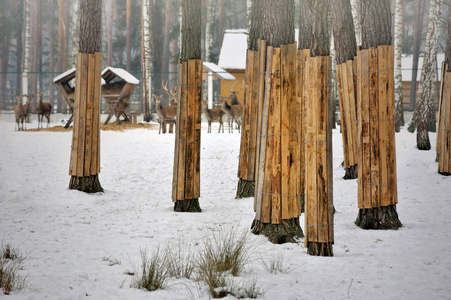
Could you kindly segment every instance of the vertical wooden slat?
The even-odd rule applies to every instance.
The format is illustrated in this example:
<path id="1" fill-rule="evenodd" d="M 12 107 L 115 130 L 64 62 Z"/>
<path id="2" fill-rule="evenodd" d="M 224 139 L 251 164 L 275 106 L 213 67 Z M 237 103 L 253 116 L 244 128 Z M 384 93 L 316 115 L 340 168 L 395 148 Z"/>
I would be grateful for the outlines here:
<path id="1" fill-rule="evenodd" d="M 380 169 L 379 159 L 379 125 L 380 121 L 379 116 L 378 69 L 378 52 L 376 48 L 371 48 L 369 51 L 369 116 L 370 138 L 370 178 L 371 186 L 369 186 L 371 195 L 371 207 L 379 207 L 380 203 L 379 186 L 380 188 L 379 175 Z"/>
<path id="2" fill-rule="evenodd" d="M 251 99 L 252 79 L 251 81 L 253 67 L 252 69 L 254 51 L 247 49 L 246 57 L 245 74 L 245 94 L 243 106 L 242 124 L 241 129 L 240 150 L 238 172 L 238 178 L 241 178 L 245 180 L 248 180 L 247 176 L 249 148 L 249 130 L 250 130 L 248 122 L 250 118 L 251 108 Z"/>
<path id="3" fill-rule="evenodd" d="M 372 203 L 371 198 L 371 173 L 370 157 L 371 159 L 370 150 L 370 126 L 369 121 L 370 117 L 369 110 L 369 50 L 361 50 L 362 58 L 362 76 L 361 87 L 362 93 L 361 98 L 362 104 L 362 118 L 361 122 L 362 130 L 362 144 L 363 168 L 362 181 L 359 174 L 359 181 L 362 185 L 363 191 L 363 202 L 364 208 L 370 208 Z"/>
<path id="4" fill-rule="evenodd" d="M 85 145 L 84 149 L 85 155 L 84 176 L 90 176 L 92 151 L 92 134 L 93 130 L 92 126 L 93 108 L 94 104 L 95 84 L 95 54 L 88 54 L 88 84 L 87 88 L 86 111 L 86 117 L 85 140 Z"/>
<path id="5" fill-rule="evenodd" d="M 379 125 L 380 159 L 380 183 L 381 205 L 386 206 L 390 205 L 390 199 L 388 187 L 388 162 L 387 157 L 389 149 L 388 148 L 388 142 L 389 134 L 388 136 L 389 123 L 388 119 L 392 117 L 388 114 L 389 97 L 388 84 L 389 77 L 388 75 L 390 66 L 388 64 L 386 48 L 378 47 L 379 81 L 379 116 L 380 120 Z"/>
<path id="6" fill-rule="evenodd" d="M 356 104 L 356 96 L 355 91 L 356 87 L 355 72 L 354 68 L 355 64 L 354 61 L 349 60 L 346 62 L 347 76 L 346 80 L 347 90 L 347 104 L 349 112 L 348 123 L 349 121 L 349 130 L 348 139 L 350 158 L 350 166 L 354 165 L 358 163 L 357 158 L 357 141 Z"/>
<path id="7" fill-rule="evenodd" d="M 284 45 L 281 48 L 281 61 L 280 70 L 281 74 L 280 101 L 280 135 L 281 171 L 280 173 L 281 177 L 281 188 L 280 192 L 281 196 L 282 219 L 290 219 L 290 213 L 289 200 L 291 197 L 289 189 L 290 163 L 290 126 L 289 124 L 290 120 L 289 116 L 290 112 L 289 93 L 289 84 L 290 86 L 289 77 L 288 46 Z"/>
<path id="8" fill-rule="evenodd" d="M 272 94 L 272 74 L 271 74 L 273 67 L 273 54 L 274 48 L 270 46 L 267 48 L 266 55 L 267 59 L 266 66 L 264 101 L 262 117 L 261 152 L 260 150 L 260 161 L 259 180 L 258 191 L 261 196 L 261 205 L 262 209 L 261 216 L 261 221 L 264 223 L 269 223 L 271 219 L 271 197 L 269 196 L 271 179 L 267 170 L 269 164 L 272 158 L 269 152 L 270 152 L 272 144 L 272 137 L 268 135 L 273 132 L 272 128 L 272 124 L 269 112 L 272 111 L 273 105 L 273 101 L 270 101 Z"/>
<path id="9" fill-rule="evenodd" d="M 172 195 L 172 199 L 175 203 L 178 199 L 178 190 L 179 186 L 178 181 L 178 174 L 179 162 L 180 154 L 179 156 L 180 142 L 179 144 L 180 136 L 180 126 L 176 126 L 176 131 L 175 135 L 176 135 L 174 150 L 174 159 L 173 174 Z M 177 110 L 177 122 L 180 122 L 181 118 L 182 87 L 183 83 L 184 85 L 183 78 L 182 64 L 178 64 L 178 76 L 177 97 L 178 95 L 177 103 L 178 101 Z"/>
<path id="10" fill-rule="evenodd" d="M 444 78 L 445 83 L 444 84 L 443 102 L 442 123 L 443 124 L 441 132 L 440 148 L 439 167 L 438 171 L 441 173 L 451 173 L 450 160 L 451 150 L 450 152 L 451 142 L 451 72 L 446 72 Z"/>
<path id="11" fill-rule="evenodd" d="M 78 97 L 78 108 L 79 110 L 77 126 L 79 127 L 78 138 L 77 171 L 77 177 L 84 177 L 83 171 L 84 173 L 85 141 L 86 117 L 86 109 L 88 78 L 88 66 L 89 54 L 81 54 L 82 60 L 81 69 L 77 71 L 77 75 L 81 76 L 81 89 L 80 93 Z M 76 100 L 75 106 L 77 106 L 77 102 Z"/>
<path id="12" fill-rule="evenodd" d="M 100 173 L 100 145 L 101 147 L 100 140 L 100 118 L 101 96 L 101 81 L 102 59 L 102 52 L 95 52 L 95 72 L 96 76 L 95 83 L 95 88 L 93 118 L 93 124 L 94 122 L 93 128 L 94 132 L 93 133 L 93 144 L 92 146 L 95 152 L 94 151 L 93 159 L 91 167 L 91 175 L 98 174 Z"/>
<path id="13" fill-rule="evenodd" d="M 358 208 L 364 208 L 363 183 L 362 185 L 363 177 L 363 144 L 362 139 L 363 119 L 363 115 L 362 84 L 363 73 L 362 56 L 360 49 L 357 53 L 356 62 L 356 72 L 357 94 L 357 118 L 358 122 L 357 133 L 357 152 L 359 153 L 358 162 Z"/>
<path id="14" fill-rule="evenodd" d="M 281 48 L 275 48 L 273 53 L 272 84 L 271 92 L 273 105 L 273 110 L 270 110 L 270 116 L 272 114 L 273 133 L 272 140 L 273 141 L 272 148 L 271 162 L 268 166 L 268 172 L 271 176 L 269 185 L 271 188 L 270 192 L 272 200 L 271 223 L 274 224 L 279 224 L 281 221 L 281 149 L 281 76 L 280 72 L 281 68 Z"/>
<path id="15" fill-rule="evenodd" d="M 326 132 L 326 165 L 325 169 L 327 173 L 327 202 L 326 207 L 327 211 L 324 217 L 328 224 L 327 228 L 328 230 L 327 234 L 327 238 L 323 241 L 333 243 L 334 239 L 334 215 L 333 192 L 333 153 L 332 130 L 334 121 L 332 117 L 332 111 L 331 106 L 334 105 L 332 87 L 332 57 L 326 57 L 326 90 L 328 98 L 327 100 L 326 121 L 327 125 Z"/>
<path id="16" fill-rule="evenodd" d="M 305 229 L 306 233 L 305 244 L 306 248 L 309 242 L 317 242 L 318 238 L 317 223 L 318 225 L 317 212 L 317 178 L 315 168 L 316 170 L 317 158 L 317 128 L 318 118 L 316 113 L 318 101 L 314 101 L 317 99 L 316 85 L 318 74 L 316 63 L 316 59 L 309 57 L 306 62 L 306 80 L 305 80 L 306 103 L 306 171 L 305 212 L 306 210 L 305 223 Z"/>
<path id="17" fill-rule="evenodd" d="M 441 124 L 441 116 L 442 104 L 444 85 L 444 81 L 445 71 L 447 66 L 446 66 L 445 62 L 442 62 L 441 68 L 440 85 L 438 99 L 438 111 L 437 124 L 438 124 L 436 140 L 436 152 L 438 156 L 440 152 L 440 146 L 439 148 L 440 142 L 440 138 L 441 132 L 440 128 Z"/>
<path id="18" fill-rule="evenodd" d="M 388 94 L 387 100 L 388 106 L 388 116 L 389 118 L 387 132 L 388 130 L 388 168 L 389 180 L 388 180 L 390 200 L 390 205 L 394 205 L 398 202 L 397 193 L 397 180 L 396 157 L 395 130 L 394 103 L 394 72 L 393 68 L 394 64 L 394 46 L 378 46 L 381 47 L 386 48 L 387 58 L 387 69 L 389 69 L 388 76 L 388 84 L 387 88 L 388 90 L 387 94 Z"/>
<path id="19" fill-rule="evenodd" d="M 203 61 L 199 59 L 200 60 L 196 60 L 196 89 L 197 87 L 196 96 L 196 113 L 197 113 L 195 129 L 195 139 L 196 143 L 195 144 L 196 148 L 195 153 L 195 169 L 194 184 L 195 182 L 194 191 L 194 199 L 200 198 L 200 166 L 201 152 L 200 154 L 201 148 L 201 119 L 202 107 L 201 103 L 202 99 L 202 79 L 203 65 Z"/>
<path id="20" fill-rule="evenodd" d="M 76 75 L 75 96 L 76 98 L 74 104 L 74 109 L 73 113 L 74 117 L 74 121 L 72 141 L 71 154 L 70 164 L 69 175 L 73 176 L 77 176 L 77 168 L 78 146 L 78 141 L 79 129 L 78 127 L 79 109 L 75 107 L 78 103 L 78 98 L 82 90 L 81 85 L 81 76 Z M 76 69 L 81 73 L 82 65 L 82 53 L 77 53 Z"/>
<path id="21" fill-rule="evenodd" d="M 175 142 L 179 143 L 178 161 L 177 190 L 177 200 L 183 200 L 187 199 L 185 196 L 185 187 L 186 173 L 185 168 L 186 164 L 187 140 L 187 129 L 188 91 L 188 62 L 182 62 L 182 77 L 181 86 L 182 84 L 181 92 L 180 103 L 177 104 L 180 106 L 180 118 L 176 121 L 180 123 L 178 140 Z"/>
<path id="22" fill-rule="evenodd" d="M 340 64 L 336 66 L 337 82 L 338 88 L 339 106 L 341 117 L 341 128 L 343 144 L 344 163 L 344 167 L 347 168 L 351 167 L 350 160 L 350 154 L 348 138 L 348 113 L 349 111 L 347 95 L 346 96 L 347 88 L 347 70 L 345 64 Z"/>
<path id="23" fill-rule="evenodd" d="M 258 78 L 260 60 L 259 56 L 259 52 L 254 52 L 253 55 L 252 81 L 251 98 L 250 126 L 249 149 L 249 157 L 248 172 L 247 177 L 249 181 L 255 181 L 255 172 L 257 144 L 257 132 L 258 120 L 259 98 L 259 76 Z"/>

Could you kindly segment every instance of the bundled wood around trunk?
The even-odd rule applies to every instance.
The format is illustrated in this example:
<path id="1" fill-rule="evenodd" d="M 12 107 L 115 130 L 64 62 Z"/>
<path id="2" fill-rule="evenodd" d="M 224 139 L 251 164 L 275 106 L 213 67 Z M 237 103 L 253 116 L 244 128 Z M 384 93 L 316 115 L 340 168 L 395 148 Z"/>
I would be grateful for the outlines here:
<path id="1" fill-rule="evenodd" d="M 358 151 L 357 150 L 357 127 L 356 96 L 355 90 L 356 88 L 356 73 L 355 75 L 356 63 L 354 60 L 349 60 L 337 66 L 337 78 L 338 84 L 339 106 L 341 118 L 341 128 L 343 141 L 344 165 L 346 172 L 344 179 L 353 179 L 357 178 Z"/>
<path id="2" fill-rule="evenodd" d="M 76 84 L 74 114 L 74 126 L 71 153 L 69 174 L 71 177 L 69 188 L 91 193 L 103 191 L 98 180 L 98 175 L 100 172 L 100 112 L 101 87 L 101 69 L 102 55 L 100 51 L 93 54 L 78 53 L 77 58 Z"/>
<path id="3" fill-rule="evenodd" d="M 257 188 L 255 198 L 255 204 L 256 216 L 252 228 L 254 233 L 259 234 L 276 233 L 277 238 L 273 237 L 269 240 L 276 242 L 294 241 L 295 236 L 302 236 L 302 231 L 297 220 L 301 213 L 300 193 L 299 184 L 300 180 L 298 135 L 299 121 L 299 109 L 296 86 L 297 51 L 296 44 L 283 45 L 279 48 L 267 47 L 267 54 L 264 97 L 262 115 L 260 143 L 261 147 L 258 162 L 258 174 L 256 184 Z"/>
<path id="4" fill-rule="evenodd" d="M 332 153 L 332 127 L 331 108 L 332 102 L 330 98 L 332 94 L 331 72 L 331 56 L 326 56 L 308 57 L 306 65 L 305 85 L 306 95 L 306 135 L 305 139 L 306 151 L 306 162 L 305 223 L 305 245 L 308 249 L 308 255 L 333 256 L 332 245 L 334 243 L 333 210 Z"/>
<path id="5" fill-rule="evenodd" d="M 439 111 L 438 127 L 437 140 L 437 155 L 439 159 L 438 172 L 443 175 L 451 175 L 451 72 L 444 72 L 447 70 L 447 66 L 444 65 L 442 68 L 442 76 L 441 97 Z"/>
<path id="6" fill-rule="evenodd" d="M 202 85 L 202 60 L 196 59 L 192 59 L 179 64 L 179 84 L 177 113 L 176 134 L 173 176 L 172 199 L 175 203 L 174 210 L 185 212 L 199 212 L 201 211 L 198 201 L 200 194 L 200 169 L 201 107 Z"/>
<path id="7" fill-rule="evenodd" d="M 358 124 L 359 147 L 358 180 L 358 206 L 360 210 L 355 224 L 365 229 L 396 229 L 402 225 L 396 212 L 397 192 L 394 104 L 394 81 L 393 62 L 394 50 L 393 46 L 377 46 L 379 47 L 358 51 L 357 56 Z"/>
<path id="8" fill-rule="evenodd" d="M 301 211 L 304 212 L 305 210 L 305 188 L 306 176 L 305 165 L 306 157 L 305 153 L 306 149 L 305 139 L 306 135 L 306 109 L 305 105 L 306 101 L 305 82 L 305 76 L 306 62 L 308 57 L 310 57 L 310 49 L 297 50 L 297 104 L 299 108 L 298 140 L 299 154 L 300 158 L 297 162 L 299 166 L 300 173 L 299 182 L 298 186 L 301 203 Z"/>
<path id="9" fill-rule="evenodd" d="M 238 175 L 239 181 L 236 198 L 253 197 L 255 188 L 255 178 L 257 149 L 258 123 L 259 109 L 262 109 L 259 101 L 260 79 L 264 72 L 265 44 L 263 40 L 263 46 L 260 46 L 258 51 L 247 50 L 246 65 L 246 83 L 244 108 L 241 127 L 241 138 L 240 153 L 238 171 Z M 262 45 L 262 41 L 259 41 L 259 45 Z"/>

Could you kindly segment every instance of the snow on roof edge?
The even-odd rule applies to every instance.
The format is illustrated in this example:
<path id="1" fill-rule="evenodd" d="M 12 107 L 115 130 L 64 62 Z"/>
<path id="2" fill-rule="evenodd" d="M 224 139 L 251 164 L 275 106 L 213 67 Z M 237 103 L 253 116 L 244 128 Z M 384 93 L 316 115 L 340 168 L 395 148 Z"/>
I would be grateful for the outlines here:
<path id="1" fill-rule="evenodd" d="M 139 84 L 139 80 L 131 74 L 125 70 L 120 68 L 108 67 L 101 72 L 102 76 L 106 73 L 104 72 L 110 71 L 128 83 L 137 85 Z"/>
<path id="2" fill-rule="evenodd" d="M 76 68 L 72 68 L 59 75 L 53 78 L 53 83 L 55 83 L 63 78 L 76 71 Z"/>

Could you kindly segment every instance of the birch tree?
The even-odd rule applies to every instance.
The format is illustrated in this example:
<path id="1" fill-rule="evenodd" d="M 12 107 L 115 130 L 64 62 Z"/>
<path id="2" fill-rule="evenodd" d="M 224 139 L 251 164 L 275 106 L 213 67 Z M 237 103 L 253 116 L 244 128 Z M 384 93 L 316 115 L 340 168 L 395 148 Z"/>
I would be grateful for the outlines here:
<path id="1" fill-rule="evenodd" d="M 363 45 L 362 44 L 362 29 L 360 19 L 360 13 L 359 15 L 360 9 L 360 1 L 358 0 L 351 0 L 352 13 L 355 31 L 355 35 L 357 46 Z"/>
<path id="2" fill-rule="evenodd" d="M 402 0 L 396 0 L 395 5 L 395 33 L 394 37 L 395 73 L 395 131 L 398 132 L 400 131 L 400 127 L 404 125 L 403 100 L 402 70 L 401 69 L 402 47 Z"/>
<path id="3" fill-rule="evenodd" d="M 31 39 L 30 36 L 30 4 L 31 6 L 30 0 L 24 0 L 24 26 L 23 24 L 24 32 L 24 49 L 22 63 L 23 61 L 22 78 L 22 93 L 29 93 L 28 77 L 30 70 Z"/>
<path id="4" fill-rule="evenodd" d="M 79 46 L 79 0 L 72 0 L 73 9 L 72 14 L 72 26 L 71 31 L 72 43 L 70 59 L 70 63 L 71 67 L 75 67 L 76 61 L 76 57 L 78 52 Z"/>
<path id="5" fill-rule="evenodd" d="M 211 48 L 213 45 L 213 33 L 212 31 L 214 23 L 215 3 L 217 2 L 214 0 L 206 0 L 207 2 L 207 15 L 206 19 L 205 38 L 205 58 L 207 62 L 211 62 Z"/>
<path id="6" fill-rule="evenodd" d="M 142 0 L 142 64 L 142 68 L 144 81 L 143 82 L 143 99 L 144 121 L 149 122 L 151 119 L 150 109 L 151 89 L 152 84 L 151 71 L 152 66 L 151 47 L 150 12 L 149 14 L 149 0 Z"/>
<path id="7" fill-rule="evenodd" d="M 62 73 L 62 72 L 66 71 L 67 66 L 66 63 L 67 55 L 66 32 L 66 25 L 64 9 L 65 5 L 65 0 L 58 0 L 58 10 L 59 8 L 58 21 L 59 25 L 58 32 L 58 64 L 57 71 Z M 63 113 L 63 99 L 61 93 L 58 98 L 57 109 L 58 113 Z"/>
<path id="8" fill-rule="evenodd" d="M 416 126 L 417 132 L 416 140 L 418 149 L 421 150 L 430 150 L 431 148 L 428 131 L 428 118 L 433 117 L 435 123 L 435 108 L 433 102 L 433 96 L 435 87 L 437 58 L 437 46 L 439 26 L 441 10 L 442 0 L 431 0 L 429 10 L 429 22 L 424 54 L 422 70 L 419 89 L 419 93 L 420 97 L 416 103 L 414 113 L 410 127 Z"/>

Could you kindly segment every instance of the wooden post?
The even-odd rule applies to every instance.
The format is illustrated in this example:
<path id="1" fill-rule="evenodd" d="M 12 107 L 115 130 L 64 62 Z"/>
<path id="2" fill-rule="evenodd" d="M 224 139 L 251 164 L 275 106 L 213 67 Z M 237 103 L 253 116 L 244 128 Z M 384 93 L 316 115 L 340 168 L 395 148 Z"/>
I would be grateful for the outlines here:
<path id="1" fill-rule="evenodd" d="M 305 228 L 305 245 L 308 249 L 309 255 L 333 256 L 332 245 L 334 241 L 333 232 L 333 200 L 332 177 L 332 126 L 330 113 L 331 113 L 330 107 L 331 103 L 330 98 L 332 96 L 331 85 L 331 60 L 330 56 L 307 57 L 305 85 L 306 93 L 306 121 L 307 125 L 306 138 L 306 190 L 305 199 L 306 203 Z"/>
<path id="2" fill-rule="evenodd" d="M 202 77 L 202 60 L 198 59 L 191 59 L 186 62 L 182 62 L 179 66 L 179 96 L 177 110 L 176 138 L 175 147 L 172 199 L 175 205 L 173 210 L 183 212 L 201 212 L 198 200 L 200 196 L 200 145 L 201 113 Z"/>
<path id="3" fill-rule="evenodd" d="M 443 68 L 444 75 L 442 77 L 444 82 L 443 85 L 443 96 L 441 100 L 440 119 L 438 134 L 440 135 L 440 139 L 438 147 L 439 149 L 439 159 L 438 172 L 443 175 L 451 175 L 451 72 L 445 72 L 446 68 Z"/>
<path id="4" fill-rule="evenodd" d="M 357 56 L 357 68 L 358 78 L 357 82 L 358 96 L 358 109 L 359 163 L 358 198 L 359 214 L 355 224 L 365 229 L 396 229 L 402 226 L 396 211 L 397 195 L 395 133 L 394 104 L 394 80 L 393 63 L 394 55 L 393 46 L 380 46 L 364 50 L 359 50 Z"/>

